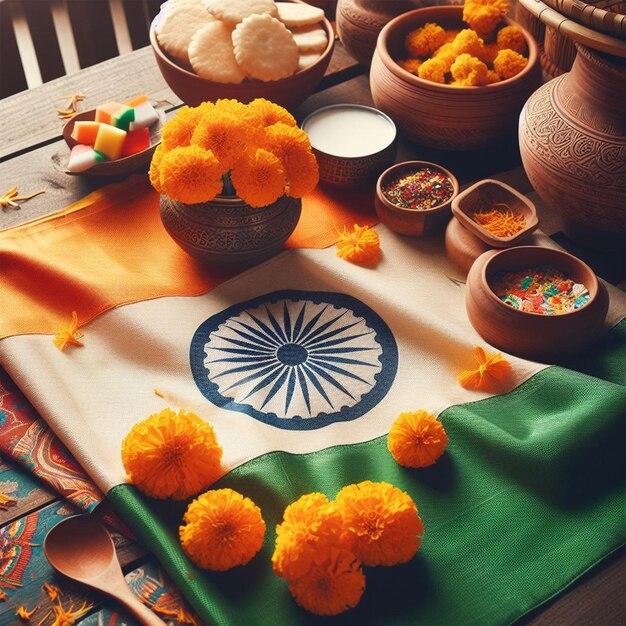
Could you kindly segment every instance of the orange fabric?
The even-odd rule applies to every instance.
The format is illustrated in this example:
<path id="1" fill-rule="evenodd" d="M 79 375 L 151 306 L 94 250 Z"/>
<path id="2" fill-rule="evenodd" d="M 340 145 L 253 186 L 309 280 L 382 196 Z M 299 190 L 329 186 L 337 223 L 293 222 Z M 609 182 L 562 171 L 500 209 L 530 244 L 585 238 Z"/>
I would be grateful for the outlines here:
<path id="1" fill-rule="evenodd" d="M 143 176 L 135 176 L 122 183 L 111 185 L 52 215 L 0 233 L 0 337 L 29 333 L 54 334 L 66 323 L 73 311 L 77 311 L 80 326 L 115 306 L 162 296 L 195 295 L 208 291 L 228 278 L 228 273 L 204 268 L 181 250 L 164 230 L 159 217 L 158 195 Z M 323 248 L 333 244 L 344 225 L 375 223 L 372 193 L 329 192 L 318 189 L 303 201 L 303 213 L 299 224 L 287 247 Z"/>

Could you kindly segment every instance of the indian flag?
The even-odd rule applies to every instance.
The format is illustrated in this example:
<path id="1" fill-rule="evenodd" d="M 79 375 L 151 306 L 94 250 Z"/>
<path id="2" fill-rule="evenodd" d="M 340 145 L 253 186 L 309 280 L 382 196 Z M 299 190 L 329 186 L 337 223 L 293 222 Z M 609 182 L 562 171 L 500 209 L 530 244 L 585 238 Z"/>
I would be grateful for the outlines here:
<path id="1" fill-rule="evenodd" d="M 318 194 L 305 201 L 303 221 L 284 253 L 229 280 L 201 267 L 176 247 L 159 224 L 157 195 L 140 178 L 96 193 L 59 214 L 0 234 L 0 362 L 147 547 L 155 553 L 206 624 L 292 624 L 318 621 L 298 607 L 270 567 L 276 527 L 286 506 L 306 492 L 321 491 L 332 499 L 344 485 L 364 480 L 387 481 L 407 491 L 417 503 L 426 528 L 421 550 L 408 565 L 367 570 L 367 588 L 359 607 L 338 617 L 340 623 L 431 624 L 510 622 L 558 592 L 623 543 L 624 348 L 626 297 L 613 288 L 605 338 L 585 354 L 563 366 L 550 366 L 506 355 L 514 370 L 508 388 L 498 396 L 461 389 L 456 375 L 472 366 L 472 346 L 485 344 L 469 324 L 465 311 L 465 287 L 446 258 L 441 239 L 407 239 L 378 226 L 384 256 L 375 270 L 339 261 L 331 244 L 341 226 L 373 221 L 348 202 Z M 146 499 L 127 483 L 120 455 L 121 441 L 135 423 L 167 407 L 189 409 L 211 424 L 223 449 L 223 477 L 213 486 L 234 488 L 260 505 L 268 530 L 263 549 L 248 566 L 224 573 L 205 573 L 191 564 L 180 548 L 177 531 L 187 504 Z M 444 456 L 431 468 L 410 471 L 397 465 L 386 448 L 386 434 L 400 412 L 421 409 L 437 413 L 451 440 Z M 59 351 L 51 339 L 69 320 L 73 310 L 77 312 L 85 346 Z"/>

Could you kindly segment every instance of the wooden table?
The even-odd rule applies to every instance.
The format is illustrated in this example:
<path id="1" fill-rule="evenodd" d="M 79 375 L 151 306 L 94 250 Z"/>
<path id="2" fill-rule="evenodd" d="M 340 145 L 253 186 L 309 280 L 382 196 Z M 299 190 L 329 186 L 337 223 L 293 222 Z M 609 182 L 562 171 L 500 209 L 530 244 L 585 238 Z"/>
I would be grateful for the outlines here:
<path id="1" fill-rule="evenodd" d="M 0 229 L 8 228 L 60 209 L 83 197 L 102 182 L 82 176 L 70 176 L 63 173 L 69 151 L 61 137 L 63 122 L 57 118 L 56 109 L 63 106 L 68 95 L 81 93 L 86 96 L 82 108 L 91 108 L 109 100 L 125 101 L 140 93 L 147 93 L 171 115 L 182 104 L 162 79 L 149 47 L 94 66 L 0 101 L 0 195 L 16 184 L 21 195 L 44 189 L 45 193 L 25 203 L 18 209 L 9 207 L 0 210 Z M 623 258 L 595 254 L 575 247 L 560 233 L 557 219 L 539 200 L 524 173 L 515 141 L 478 154 L 449 153 L 409 144 L 401 140 L 398 155 L 398 161 L 414 158 L 441 163 L 456 174 L 464 187 L 483 177 L 497 178 L 511 185 L 532 199 L 537 204 L 541 229 L 559 243 L 588 262 L 605 280 L 623 286 L 624 274 Z M 626 603 L 623 592 L 626 584 L 626 557 L 623 550 L 608 558 L 590 573 L 584 576 L 567 592 L 519 621 L 524 624 L 626 624 Z M 356 64 L 338 42 L 329 70 L 318 89 L 296 113 L 299 120 L 315 109 L 328 104 L 348 102 L 372 105 L 366 69 Z M 0 528 L 35 512 L 61 506 L 59 495 L 4 459 L 0 464 L 0 486 L 15 483 L 28 493 L 6 511 L 0 510 Z M 119 536 L 116 541 L 120 558 L 126 572 L 141 566 L 154 566 L 153 560 L 137 545 Z M 103 599 L 67 583 L 64 587 L 66 601 L 87 599 L 95 604 L 94 612 L 105 606 Z M 10 595 L 7 601 L 0 604 L 0 624 L 17 623 L 15 602 Z M 37 614 L 40 620 L 47 610 L 39 582 L 31 591 L 26 587 L 21 593 L 33 598 L 30 606 L 41 600 L 43 610 Z M 92 616 L 87 619 L 92 624 L 107 623 Z M 127 618 L 127 625 L 136 623 Z"/>

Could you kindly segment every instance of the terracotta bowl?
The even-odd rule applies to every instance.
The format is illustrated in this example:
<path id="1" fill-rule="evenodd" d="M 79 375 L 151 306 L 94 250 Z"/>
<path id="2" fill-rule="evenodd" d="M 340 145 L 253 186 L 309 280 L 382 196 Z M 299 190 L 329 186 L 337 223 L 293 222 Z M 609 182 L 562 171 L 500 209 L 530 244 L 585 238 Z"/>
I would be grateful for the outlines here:
<path id="1" fill-rule="evenodd" d="M 221 98 L 236 99 L 244 103 L 248 103 L 257 98 L 264 98 L 292 110 L 302 103 L 312 93 L 323 77 L 329 65 L 334 48 L 335 34 L 329 21 L 325 17 L 322 24 L 327 33 L 328 43 L 324 52 L 313 64 L 291 76 L 277 81 L 245 81 L 239 84 L 227 84 L 214 82 L 203 78 L 173 61 L 160 47 L 155 34 L 155 27 L 160 17 L 158 14 L 153 21 L 150 30 L 150 42 L 159 68 L 166 82 L 172 90 L 182 101 L 191 106 L 196 106 L 205 101 L 214 101 Z"/>
<path id="2" fill-rule="evenodd" d="M 405 58 L 404 39 L 409 32 L 429 22 L 435 22 L 447 29 L 462 28 L 462 6 L 435 6 L 415 10 L 399 16 L 388 23 L 380 33 L 370 72 L 370 86 L 375 105 L 392 117 L 410 138 L 422 144 L 442 149 L 461 150 L 479 149 L 515 135 L 519 114 L 528 97 L 541 85 L 542 77 L 537 44 L 530 34 L 510 18 L 505 18 L 506 24 L 519 26 L 526 38 L 529 61 L 525 69 L 513 78 L 483 87 L 457 87 L 424 80 L 406 71 L 396 63 L 396 59 Z"/>
<path id="3" fill-rule="evenodd" d="M 165 113 L 161 110 L 157 110 L 160 119 L 150 127 L 150 133 L 151 143 L 150 147 L 136 154 L 119 159 L 102 162 L 85 171 L 77 173 L 66 171 L 67 174 L 75 175 L 79 174 L 110 177 L 114 177 L 127 174 L 137 170 L 141 169 L 149 163 L 156 148 L 161 140 L 161 132 L 166 119 Z M 63 137 L 70 150 L 80 143 L 71 137 L 76 121 L 93 121 L 95 117 L 95 109 L 79 112 L 71 118 L 65 125 L 63 129 Z"/>
<path id="4" fill-rule="evenodd" d="M 406 161 L 394 165 L 383 172 L 377 181 L 375 203 L 376 212 L 381 222 L 392 230 L 401 234 L 415 236 L 429 235 L 443 227 L 450 218 L 451 213 L 450 206 L 452 201 L 459 191 L 459 185 L 455 176 L 445 168 L 436 164 L 422 161 Z M 428 167 L 445 175 L 451 180 L 453 187 L 453 196 L 444 203 L 425 210 L 406 209 L 398 206 L 387 199 L 384 195 L 382 190 L 390 182 L 397 177 L 423 167 Z"/>
<path id="5" fill-rule="evenodd" d="M 492 179 L 486 179 L 476 183 L 465 190 L 453 199 L 451 207 L 454 215 L 464 227 L 486 244 L 498 248 L 502 248 L 516 245 L 538 228 L 538 220 L 535 206 L 530 200 L 508 185 Z M 499 237 L 492 234 L 476 222 L 471 216 L 480 209 L 489 209 L 499 204 L 508 206 L 516 217 L 520 215 L 525 219 L 526 227 L 514 235 L 506 237 Z"/>
<path id="6" fill-rule="evenodd" d="M 475 261 L 468 274 L 466 288 L 466 306 L 469 319 L 476 331 L 490 344 L 504 351 L 517 356 L 543 362 L 553 362 L 576 353 L 590 344 L 601 334 L 608 309 L 608 295 L 606 289 L 589 267 L 579 259 L 567 253 L 556 249 L 531 246 L 522 246 L 500 250 L 492 250 L 484 253 Z M 590 301 L 580 309 L 560 315 L 549 316 L 517 310 L 503 303 L 490 288 L 490 280 L 500 270 L 546 265 L 559 270 L 587 288 L 590 295 Z"/>

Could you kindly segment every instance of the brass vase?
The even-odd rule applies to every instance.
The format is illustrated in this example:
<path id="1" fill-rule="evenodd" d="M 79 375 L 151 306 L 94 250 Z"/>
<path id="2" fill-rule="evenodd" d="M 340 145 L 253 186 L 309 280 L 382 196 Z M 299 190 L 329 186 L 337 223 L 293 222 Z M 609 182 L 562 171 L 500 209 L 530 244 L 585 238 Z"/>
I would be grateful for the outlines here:
<path id="1" fill-rule="evenodd" d="M 232 268 L 246 267 L 270 258 L 282 250 L 284 244 L 297 225 L 301 212 L 301 200 L 284 195 L 270 205 L 258 208 L 252 207 L 239 198 L 219 195 L 211 201 L 195 204 L 186 204 L 162 195 L 160 201 L 160 213 L 164 227 L 177 244 L 190 255 L 211 265 Z"/>

